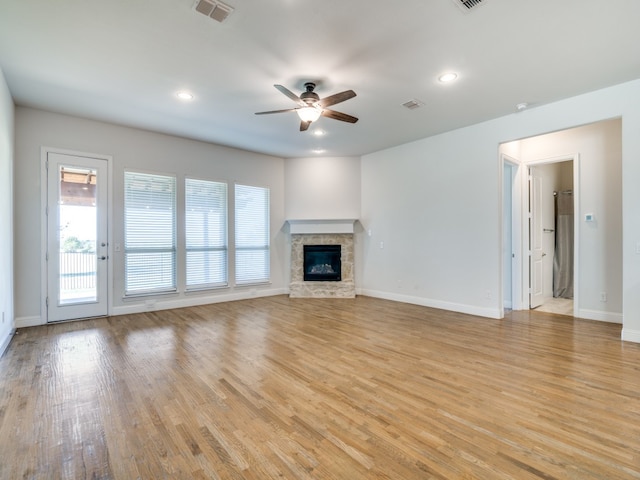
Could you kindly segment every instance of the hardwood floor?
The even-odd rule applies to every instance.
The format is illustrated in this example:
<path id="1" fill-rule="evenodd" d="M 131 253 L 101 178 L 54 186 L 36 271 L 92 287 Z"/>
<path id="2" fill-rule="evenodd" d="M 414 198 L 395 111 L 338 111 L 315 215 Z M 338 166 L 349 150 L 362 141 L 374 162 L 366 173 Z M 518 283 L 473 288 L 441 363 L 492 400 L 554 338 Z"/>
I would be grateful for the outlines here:
<path id="1" fill-rule="evenodd" d="M 282 296 L 39 327 L 20 330 L 0 362 L 0 479 L 332 479 L 640 479 L 640 345 L 620 342 L 620 326 L 534 312 L 515 312 L 503 320 L 493 320 L 364 297 L 353 300 L 292 299 Z"/>

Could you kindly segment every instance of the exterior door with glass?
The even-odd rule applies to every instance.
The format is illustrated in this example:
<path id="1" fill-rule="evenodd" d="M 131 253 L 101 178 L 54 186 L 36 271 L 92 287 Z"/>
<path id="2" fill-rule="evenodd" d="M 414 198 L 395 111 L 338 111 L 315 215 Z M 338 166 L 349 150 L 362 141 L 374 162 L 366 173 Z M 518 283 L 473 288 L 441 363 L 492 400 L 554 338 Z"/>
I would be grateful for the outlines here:
<path id="1" fill-rule="evenodd" d="M 46 305 L 48 322 L 103 316 L 108 314 L 108 247 L 107 243 L 108 179 L 108 160 L 68 154 L 47 152 L 47 290 Z"/>

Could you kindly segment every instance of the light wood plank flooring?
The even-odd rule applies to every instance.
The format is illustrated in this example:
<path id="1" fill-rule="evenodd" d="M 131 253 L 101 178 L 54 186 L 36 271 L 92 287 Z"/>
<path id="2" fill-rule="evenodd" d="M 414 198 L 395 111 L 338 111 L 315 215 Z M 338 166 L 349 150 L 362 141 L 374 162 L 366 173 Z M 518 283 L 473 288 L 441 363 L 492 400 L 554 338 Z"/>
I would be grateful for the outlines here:
<path id="1" fill-rule="evenodd" d="M 0 479 L 547 479 L 640 479 L 640 345 L 620 342 L 620 326 L 537 312 L 513 312 L 505 320 L 493 320 L 364 297 L 353 300 L 292 299 L 282 296 L 22 329 L 0 361 Z"/>

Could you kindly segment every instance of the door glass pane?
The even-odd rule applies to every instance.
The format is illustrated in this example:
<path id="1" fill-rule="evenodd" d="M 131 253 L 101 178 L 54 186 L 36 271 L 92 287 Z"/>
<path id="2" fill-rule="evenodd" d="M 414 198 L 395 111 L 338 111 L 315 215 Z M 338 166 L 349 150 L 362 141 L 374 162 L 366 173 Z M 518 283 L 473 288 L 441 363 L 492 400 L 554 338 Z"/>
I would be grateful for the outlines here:
<path id="1" fill-rule="evenodd" d="M 59 212 L 59 284 L 58 305 L 66 305 L 93 302 L 97 302 L 96 273 L 97 262 L 96 247 L 97 232 L 96 197 L 97 178 L 96 170 L 68 165 L 59 166 L 59 196 L 58 200 Z"/>

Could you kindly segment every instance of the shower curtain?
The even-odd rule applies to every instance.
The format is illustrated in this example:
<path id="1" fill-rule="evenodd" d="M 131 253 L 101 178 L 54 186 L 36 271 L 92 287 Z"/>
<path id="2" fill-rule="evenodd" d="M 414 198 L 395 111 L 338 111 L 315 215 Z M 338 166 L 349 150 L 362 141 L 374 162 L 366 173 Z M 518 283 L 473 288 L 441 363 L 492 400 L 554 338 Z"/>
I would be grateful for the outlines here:
<path id="1" fill-rule="evenodd" d="M 555 253 L 553 267 L 553 296 L 563 298 L 572 299 L 573 295 L 574 229 L 574 225 L 573 200 L 572 191 L 557 192 L 556 199 L 556 240 Z"/>

